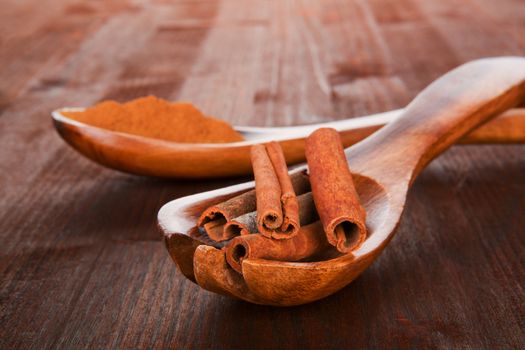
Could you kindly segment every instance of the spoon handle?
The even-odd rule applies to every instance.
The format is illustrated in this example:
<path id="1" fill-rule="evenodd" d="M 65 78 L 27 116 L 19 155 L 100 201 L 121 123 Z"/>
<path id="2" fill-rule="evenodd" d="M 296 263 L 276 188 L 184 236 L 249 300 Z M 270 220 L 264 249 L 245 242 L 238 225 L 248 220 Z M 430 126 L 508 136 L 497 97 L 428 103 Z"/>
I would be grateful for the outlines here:
<path id="1" fill-rule="evenodd" d="M 388 123 L 392 122 L 401 116 L 405 109 L 398 109 L 371 115 L 314 124 L 279 127 L 267 127 L 235 126 L 235 130 L 239 132 L 249 141 L 266 142 L 272 140 L 286 140 L 297 138 L 302 140 L 319 128 L 333 128 L 337 130 L 341 137 L 344 147 L 349 147 L 367 137 Z M 462 144 L 485 144 L 498 143 L 502 144 L 521 143 L 525 143 L 525 108 L 516 108 L 509 110 L 464 136 L 459 142 Z"/>
<path id="2" fill-rule="evenodd" d="M 513 57 L 503 57 L 476 60 L 465 64 L 451 71 L 435 81 L 422 91 L 405 109 L 402 115 L 365 140 L 348 149 L 347 156 L 352 170 L 372 177 L 387 185 L 409 185 L 427 164 L 459 139 L 477 126 L 525 100 L 525 58 Z"/>

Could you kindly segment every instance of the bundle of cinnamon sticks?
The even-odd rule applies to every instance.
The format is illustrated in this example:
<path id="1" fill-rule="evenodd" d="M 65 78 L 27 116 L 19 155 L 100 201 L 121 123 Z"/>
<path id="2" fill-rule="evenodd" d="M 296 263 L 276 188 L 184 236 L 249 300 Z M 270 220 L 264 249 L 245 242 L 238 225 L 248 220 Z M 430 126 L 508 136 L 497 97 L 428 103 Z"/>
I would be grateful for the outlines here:
<path id="1" fill-rule="evenodd" d="M 242 260 L 259 258 L 283 261 L 304 261 L 320 255 L 328 250 L 348 253 L 358 248 L 366 238 L 366 213 L 360 202 L 338 133 L 334 129 L 324 128 L 315 131 L 306 139 L 305 150 L 309 170 L 308 174 L 304 171 L 289 174 L 282 148 L 275 142 L 252 146 L 251 157 L 255 181 L 255 190 L 249 191 L 206 209 L 199 218 L 198 223 L 212 240 L 219 242 L 226 241 L 225 252 L 227 261 L 232 268 L 242 273 Z"/>

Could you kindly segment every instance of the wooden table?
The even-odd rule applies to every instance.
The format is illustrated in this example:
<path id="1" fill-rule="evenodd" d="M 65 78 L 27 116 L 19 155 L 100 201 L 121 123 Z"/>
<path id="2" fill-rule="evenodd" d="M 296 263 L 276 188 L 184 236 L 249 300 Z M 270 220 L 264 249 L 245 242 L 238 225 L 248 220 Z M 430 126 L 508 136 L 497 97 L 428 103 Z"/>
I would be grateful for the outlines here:
<path id="1" fill-rule="evenodd" d="M 437 1 L 342 0 L 260 1 L 120 1 L 4 0 L 0 9 L 0 252 L 0 349 L 33 348 L 225 348 L 361 348 L 525 348 L 525 146 L 456 146 L 432 163 L 413 186 L 398 233 L 380 258 L 357 280 L 337 294 L 313 304 L 291 308 L 260 307 L 210 293 L 183 278 L 170 259 L 155 225 L 158 208 L 171 199 L 247 180 L 199 181 L 170 181 L 136 177 L 105 169 L 81 157 L 61 141 L 51 126 L 50 111 L 61 106 L 87 106 L 103 99 L 127 100 L 150 94 L 173 100 L 190 100 L 208 113 L 241 125 L 288 125 L 339 119 L 403 107 L 427 83 L 460 63 L 480 57 L 499 55 L 525 55 L 525 2 L 519 0 Z"/>

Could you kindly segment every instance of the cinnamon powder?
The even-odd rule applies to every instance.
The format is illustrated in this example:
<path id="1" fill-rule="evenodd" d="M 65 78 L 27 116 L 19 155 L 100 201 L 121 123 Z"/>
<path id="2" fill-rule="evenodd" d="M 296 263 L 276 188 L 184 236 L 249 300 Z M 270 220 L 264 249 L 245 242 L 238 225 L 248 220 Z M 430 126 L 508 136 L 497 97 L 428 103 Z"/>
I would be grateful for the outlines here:
<path id="1" fill-rule="evenodd" d="M 182 102 L 172 103 L 153 96 L 149 96 L 127 102 L 123 104 L 113 101 L 104 101 L 82 112 L 61 112 L 65 116 L 83 123 L 110 130 L 164 140 L 185 143 L 221 143 L 242 141 L 243 137 L 226 122 L 203 114 L 191 104 Z"/>

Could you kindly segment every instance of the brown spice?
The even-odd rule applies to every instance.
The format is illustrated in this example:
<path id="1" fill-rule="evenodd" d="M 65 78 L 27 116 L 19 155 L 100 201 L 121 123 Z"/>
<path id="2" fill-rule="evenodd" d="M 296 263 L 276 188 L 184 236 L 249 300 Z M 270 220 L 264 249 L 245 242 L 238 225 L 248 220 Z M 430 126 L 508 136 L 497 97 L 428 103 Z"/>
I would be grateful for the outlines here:
<path id="1" fill-rule="evenodd" d="M 81 112 L 61 112 L 65 116 L 83 123 L 114 131 L 181 143 L 221 143 L 242 141 L 243 137 L 224 121 L 204 115 L 195 107 L 191 104 L 182 102 L 172 103 L 152 96 L 148 96 L 127 102 L 123 104 L 113 101 L 104 101 Z"/>
<path id="2" fill-rule="evenodd" d="M 225 253 L 226 259 L 229 265 L 238 272 L 242 274 L 242 261 L 245 259 L 265 259 L 281 261 L 300 261 L 322 253 L 325 250 L 330 247 L 322 230 L 322 225 L 320 221 L 301 227 L 298 234 L 289 239 L 278 240 L 266 237 L 260 234 L 251 234 L 234 238 L 229 243 L 225 248 Z"/>
<path id="3" fill-rule="evenodd" d="M 258 232 L 257 223 L 257 211 L 252 211 L 231 220 L 224 225 L 224 234 L 229 237 L 233 237 L 241 235 L 246 235 Z M 301 226 L 309 224 L 319 219 L 316 210 L 311 191 L 297 196 L 297 200 L 299 205 L 299 222 Z"/>
<path id="4" fill-rule="evenodd" d="M 318 258 L 327 252 L 330 244 L 336 247 L 339 252 L 346 253 L 358 248 L 366 238 L 366 213 L 359 200 L 347 162 L 339 135 L 334 129 L 324 128 L 315 131 L 306 139 L 305 149 L 310 175 L 306 175 L 302 172 L 289 175 L 281 148 L 278 143 L 272 142 L 265 145 L 254 145 L 251 150 L 251 156 L 255 179 L 255 189 L 209 208 L 200 216 L 198 225 L 204 227 L 210 237 L 217 241 L 230 240 L 224 249 L 226 259 L 229 265 L 242 274 L 242 260 L 247 259 L 268 259 L 282 261 L 303 261 L 310 258 Z"/>
<path id="5" fill-rule="evenodd" d="M 329 243 L 336 247 L 341 253 L 346 253 L 358 248 L 366 238 L 366 213 L 359 200 L 347 162 L 339 135 L 336 130 L 329 128 L 321 128 L 312 133 L 305 141 L 305 151 L 310 175 L 310 179 L 315 205 Z"/>
<path id="6" fill-rule="evenodd" d="M 251 149 L 251 157 L 255 181 L 257 208 L 257 224 L 259 232 L 265 236 L 280 239 L 287 239 L 292 237 L 299 232 L 299 208 L 296 195 L 291 182 L 281 146 L 275 142 L 271 142 L 265 145 L 254 145 Z"/>
<path id="7" fill-rule="evenodd" d="M 211 239 L 219 242 L 230 239 L 236 234 L 225 230 L 225 224 L 248 213 L 256 211 L 256 191 L 252 190 L 232 198 L 226 201 L 207 208 L 199 217 L 197 225 L 203 228 Z M 296 172 L 290 176 L 294 192 L 298 194 L 302 194 L 310 191 L 310 186 L 308 176 L 303 172 Z"/>

